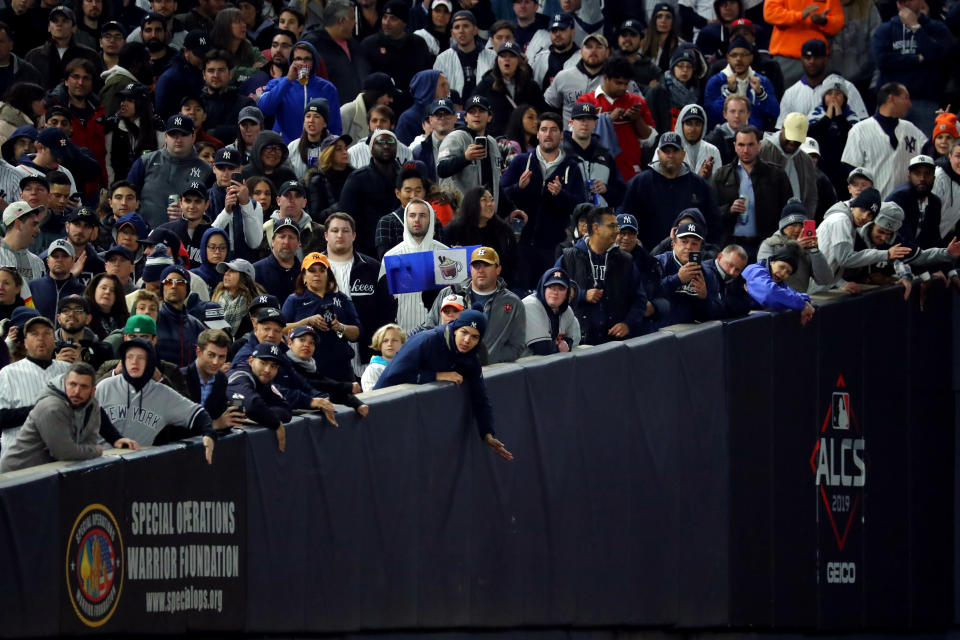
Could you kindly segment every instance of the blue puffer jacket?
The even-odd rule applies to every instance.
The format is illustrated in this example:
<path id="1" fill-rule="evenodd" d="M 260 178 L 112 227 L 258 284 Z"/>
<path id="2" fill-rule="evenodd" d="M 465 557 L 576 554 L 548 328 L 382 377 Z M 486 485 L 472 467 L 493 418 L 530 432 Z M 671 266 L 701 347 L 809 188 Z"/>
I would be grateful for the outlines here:
<path id="1" fill-rule="evenodd" d="M 756 263 L 750 265 L 741 273 L 747 284 L 747 290 L 759 308 L 765 308 L 777 311 L 797 310 L 802 311 L 811 298 L 805 293 L 797 292 L 784 283 L 778 283 L 774 281 L 770 273 L 768 259 L 764 259 Z"/>
<path id="2" fill-rule="evenodd" d="M 157 351 L 161 360 L 173 363 L 180 367 L 185 367 L 195 360 L 196 355 L 195 350 L 197 339 L 200 333 L 206 329 L 205 325 L 187 312 L 186 308 L 178 310 L 165 302 L 160 306 L 157 326 L 158 338 Z"/>
<path id="3" fill-rule="evenodd" d="M 197 275 L 202 278 L 207 285 L 211 294 L 215 288 L 222 280 L 223 276 L 217 270 L 215 265 L 208 260 L 207 253 L 207 246 L 212 236 L 217 235 L 221 236 L 229 248 L 229 240 L 225 231 L 216 227 L 210 227 L 203 234 L 200 244 L 199 254 L 201 265 L 190 270 L 190 272 Z M 223 254 L 224 262 L 227 258 L 227 254 Z"/>
<path id="4" fill-rule="evenodd" d="M 315 98 L 325 98 L 329 105 L 329 121 L 326 126 L 331 134 L 341 135 L 342 129 L 338 92 L 333 84 L 314 74 L 305 86 L 290 80 L 286 76 L 272 79 L 267 86 L 257 105 L 266 116 L 275 116 L 274 130 L 281 134 L 286 145 L 302 135 L 304 109 L 309 101 Z M 320 58 L 316 50 L 309 42 L 299 41 L 292 50 L 290 56 L 299 48 L 306 48 L 312 53 L 314 61 Z"/>
<path id="5" fill-rule="evenodd" d="M 399 118 L 395 130 L 398 139 L 402 144 L 410 145 L 416 136 L 422 133 L 421 123 L 427 108 L 435 98 L 437 85 L 441 72 L 433 69 L 429 69 L 416 73 L 410 81 L 410 93 L 414 100 L 414 104 L 404 111 Z"/>

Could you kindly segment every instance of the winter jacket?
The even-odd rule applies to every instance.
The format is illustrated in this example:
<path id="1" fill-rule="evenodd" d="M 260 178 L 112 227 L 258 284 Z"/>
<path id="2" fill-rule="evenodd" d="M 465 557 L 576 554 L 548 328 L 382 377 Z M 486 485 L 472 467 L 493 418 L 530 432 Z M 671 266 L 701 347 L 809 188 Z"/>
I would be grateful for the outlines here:
<path id="1" fill-rule="evenodd" d="M 289 162 L 289 150 L 281 135 L 275 131 L 265 130 L 259 133 L 251 150 L 249 163 L 243 166 L 241 172 L 244 179 L 256 176 L 264 176 L 270 178 L 277 190 L 285 182 L 291 180 L 296 181 L 297 177 Z M 274 144 L 282 146 L 281 163 L 269 172 L 262 163 L 261 152 L 263 147 Z M 302 115 L 301 117 L 301 129 L 302 127 Z"/>
<path id="2" fill-rule="evenodd" d="M 10 54 L 9 65 L 11 69 L 11 75 L 8 83 L 0 83 L 0 95 L 5 95 L 10 86 L 19 83 L 30 83 L 42 85 L 43 79 L 39 70 L 30 63 L 11 52 Z M 7 25 L 12 27 L 14 25 Z"/>
<path id="3" fill-rule="evenodd" d="M 746 292 L 744 279 L 741 275 L 731 277 L 720 269 L 716 259 L 703 261 L 702 267 L 705 271 L 710 270 L 715 274 L 718 284 L 718 303 L 715 308 L 720 312 L 718 319 L 737 318 L 748 314 L 751 306 L 750 297 Z"/>
<path id="4" fill-rule="evenodd" d="M 227 392 L 228 397 L 238 395 L 243 397 L 243 407 L 248 417 L 253 420 L 260 426 L 275 430 L 292 419 L 292 412 L 290 406 L 277 386 L 273 384 L 265 385 L 253 374 L 246 360 L 243 365 L 229 370 L 227 376 L 228 381 Z"/>
<path id="5" fill-rule="evenodd" d="M 925 206 L 922 214 L 920 208 L 920 198 L 908 181 L 892 192 L 886 199 L 899 205 L 904 212 L 905 218 L 899 233 L 905 240 L 907 245 L 916 245 L 924 249 L 945 246 L 941 238 L 940 228 L 941 218 L 941 202 L 939 197 L 932 193 L 927 194 Z"/>
<path id="6" fill-rule="evenodd" d="M 827 23 L 821 26 L 815 23 L 808 17 L 802 17 L 802 12 L 809 3 L 804 0 L 770 0 L 764 3 L 763 14 L 765 22 L 773 27 L 769 48 L 770 54 L 793 58 L 800 58 L 800 51 L 804 42 L 811 39 L 827 40 L 827 38 L 839 32 L 844 25 L 844 14 L 841 0 L 825 0 L 822 4 L 818 4 L 818 13 L 824 14 L 824 9 L 830 9 L 825 15 Z"/>
<path id="7" fill-rule="evenodd" d="M 342 324 L 358 326 L 362 331 L 362 324 L 352 301 L 345 295 L 339 291 L 328 294 L 322 297 L 308 290 L 304 290 L 302 294 L 292 293 L 282 305 L 281 311 L 289 322 L 296 322 L 314 315 L 331 316 Z M 351 364 L 354 356 L 353 348 L 345 337 L 338 336 L 334 330 L 318 332 L 314 357 L 317 364 L 317 374 L 339 380 L 351 382 L 354 378 Z"/>
<path id="8" fill-rule="evenodd" d="M 339 44 L 333 40 L 324 28 L 320 27 L 315 29 L 311 29 L 303 34 L 303 40 L 313 46 L 326 65 L 329 80 L 336 88 L 338 92 L 338 104 L 344 105 L 360 95 L 362 89 L 362 79 L 372 72 L 364 55 L 360 44 L 355 38 L 348 39 L 345 44 L 349 52 L 349 56 Z M 353 135 L 348 131 L 345 124 L 343 133 Z M 355 140 L 359 137 L 353 136 Z"/>
<path id="9" fill-rule="evenodd" d="M 833 281 L 826 285 L 811 283 L 809 290 L 813 292 L 827 289 L 840 284 L 843 268 L 858 267 L 885 261 L 889 258 L 887 250 L 867 249 L 858 252 L 854 249 L 856 230 L 851 213 L 847 210 L 839 210 L 832 213 L 828 213 L 817 229 L 818 245 L 833 274 Z"/>
<path id="10" fill-rule="evenodd" d="M 792 289 L 799 292 L 806 292 L 811 285 L 810 281 L 812 277 L 815 283 L 824 286 L 828 285 L 834 281 L 833 273 L 822 252 L 817 248 L 808 250 L 800 250 L 796 269 L 791 274 L 784 282 Z M 762 242 L 758 250 L 757 257 L 758 261 L 768 258 L 788 244 L 797 244 L 779 230 Z"/>
<path id="11" fill-rule="evenodd" d="M 955 227 L 960 218 L 960 176 L 955 172 L 947 159 L 937 162 L 935 173 L 935 181 L 932 191 L 941 201 L 940 237 L 949 240 L 955 235 Z"/>
<path id="12" fill-rule="evenodd" d="M 138 117 L 132 121 L 121 118 L 116 114 L 104 120 L 105 167 L 107 174 L 107 184 L 112 184 L 115 180 L 125 179 L 137 158 L 147 152 L 157 150 L 162 143 L 162 123 L 157 121 L 153 122 L 153 129 L 157 134 L 150 136 L 142 145 L 138 140 L 140 127 L 145 125 Z"/>
<path id="13" fill-rule="evenodd" d="M 872 51 L 879 75 L 875 86 L 881 86 L 889 82 L 901 83 L 908 89 L 912 98 L 939 101 L 943 94 L 945 76 L 943 66 L 948 55 L 954 47 L 953 36 L 945 24 L 921 13 L 918 17 L 919 27 L 915 32 L 905 26 L 897 15 L 878 27 L 872 36 Z M 923 61 L 919 62 L 919 56 L 923 56 Z"/>
<path id="14" fill-rule="evenodd" d="M 494 433 L 494 422 L 491 404 L 487 395 L 481 366 L 476 348 L 467 353 L 460 353 L 454 341 L 454 334 L 458 323 L 456 321 L 417 334 L 408 340 L 388 364 L 374 388 L 380 389 L 400 384 L 422 384 L 436 381 L 436 373 L 454 371 L 463 376 L 463 382 L 469 394 L 480 437 Z"/>
<path id="15" fill-rule="evenodd" d="M 469 162 L 464 156 L 467 147 L 474 143 L 475 134 L 467 129 L 459 129 L 448 134 L 440 145 L 437 169 L 441 187 L 452 188 L 462 196 L 471 188 L 484 185 L 482 180 L 489 172 L 492 182 L 489 186 L 496 202 L 499 202 L 500 192 L 500 178 L 502 161 L 499 146 L 492 136 L 486 135 L 487 157 Z"/>
<path id="16" fill-rule="evenodd" d="M 557 345 L 557 339 L 563 339 L 571 350 L 580 344 L 581 340 L 580 324 L 573 310 L 569 304 L 569 297 L 565 298 L 557 310 L 551 309 L 544 299 L 545 282 L 552 277 L 557 270 L 561 272 L 561 277 L 570 278 L 559 269 L 555 270 L 548 270 L 541 278 L 535 291 L 522 299 L 525 310 L 525 338 L 526 348 L 522 355 L 547 355 L 560 352 Z"/>
<path id="17" fill-rule="evenodd" d="M 203 220 L 194 228 L 191 235 L 188 222 L 182 218 L 160 225 L 157 229 L 166 229 L 171 231 L 176 234 L 185 250 L 189 253 L 189 261 L 188 268 L 191 269 L 201 265 L 205 256 L 205 245 L 204 238 L 206 233 L 213 226 Z"/>
<path id="18" fill-rule="evenodd" d="M 640 241 L 644 247 L 655 247 L 665 237 L 669 236 L 669 231 L 677 214 L 686 208 L 698 208 L 705 217 L 709 241 L 717 242 L 722 234 L 720 216 L 713 193 L 707 182 L 689 170 L 686 164 L 682 165 L 679 175 L 671 180 L 662 175 L 658 161 L 653 161 L 647 170 L 636 176 L 628 184 L 624 199 L 617 212 L 638 216 L 640 228 L 638 232 Z"/>
<path id="19" fill-rule="evenodd" d="M 39 278 L 29 281 L 29 289 L 35 308 L 41 315 L 56 323 L 57 310 L 60 298 L 70 295 L 83 295 L 84 285 L 76 278 L 71 276 L 62 281 L 54 280 L 48 273 Z"/>
<path id="20" fill-rule="evenodd" d="M 100 438 L 100 426 L 101 418 L 100 405 L 92 395 L 84 405 L 74 406 L 64 393 L 64 377 L 59 377 L 49 382 L 21 428 L 12 447 L 4 453 L 0 469 L 0 474 L 51 462 L 83 460 L 99 457 L 102 451 L 96 446 Z"/>
<path id="21" fill-rule="evenodd" d="M 45 107 L 49 109 L 51 105 L 60 105 L 66 107 L 70 113 L 72 132 L 70 140 L 76 146 L 70 148 L 61 163 L 66 166 L 75 174 L 77 187 L 82 190 L 88 200 L 97 196 L 101 184 L 105 184 L 107 177 L 106 168 L 105 113 L 104 108 L 93 94 L 86 97 L 87 107 L 92 113 L 87 119 L 81 119 L 70 105 L 69 97 L 65 85 L 61 83 L 47 94 Z"/>
<path id="22" fill-rule="evenodd" d="M 338 135 L 343 131 L 340 116 L 340 100 L 335 85 L 315 74 L 310 77 L 306 86 L 290 80 L 285 76 L 271 80 L 259 100 L 258 105 L 265 116 L 275 116 L 273 129 L 281 134 L 285 145 L 302 134 L 304 109 L 309 101 L 316 98 L 322 98 L 328 101 L 330 115 L 327 127 L 330 133 Z M 315 61 L 321 59 L 316 49 L 309 42 L 299 41 L 290 52 L 291 59 L 298 46 L 309 48 Z"/>
<path id="23" fill-rule="evenodd" d="M 199 252 L 199 256 L 200 265 L 190 270 L 190 272 L 201 277 L 207 285 L 211 294 L 215 288 L 223 279 L 223 275 L 217 271 L 216 265 L 210 262 L 207 255 L 207 245 L 213 236 L 218 235 L 226 242 L 229 248 L 229 238 L 226 232 L 222 229 L 215 227 L 209 227 L 203 234 L 200 241 Z M 226 260 L 226 256 L 224 256 L 224 263 Z"/>
<path id="24" fill-rule="evenodd" d="M 408 87 L 414 75 L 418 72 L 432 67 L 434 56 L 430 53 L 424 39 L 412 34 L 406 34 L 395 40 L 382 33 L 376 33 L 364 38 L 361 43 L 361 48 L 369 68 L 368 72 L 383 72 L 392 77 L 397 87 Z"/>
<path id="25" fill-rule="evenodd" d="M 751 106 L 749 118 L 749 123 L 763 130 L 770 130 L 780 113 L 780 107 L 773 84 L 766 76 L 757 73 L 751 68 L 748 72 L 748 76 L 755 76 L 759 78 L 764 91 L 762 96 L 758 96 L 748 81 L 742 91 Z M 733 74 L 728 64 L 724 69 L 710 78 L 707 82 L 704 93 L 704 107 L 707 113 L 710 126 L 714 126 L 724 122 L 723 113 L 724 101 L 731 93 L 727 84 L 729 76 Z"/>
<path id="26" fill-rule="evenodd" d="M 177 310 L 165 301 L 159 309 L 159 316 L 157 322 L 158 339 L 157 348 L 159 358 L 175 364 L 179 367 L 185 367 L 196 359 L 195 349 L 198 335 L 206 329 L 203 323 L 188 313 L 186 309 Z"/>
<path id="27" fill-rule="evenodd" d="M 206 113 L 204 128 L 210 135 L 220 140 L 228 140 L 232 138 L 237 130 L 237 122 L 240 110 L 245 107 L 258 105 L 253 99 L 241 93 L 236 86 L 228 86 L 218 91 L 212 91 L 209 86 L 205 86 L 199 96 Z"/>
<path id="28" fill-rule="evenodd" d="M 515 361 L 524 353 L 526 345 L 525 335 L 526 325 L 525 308 L 519 297 L 508 289 L 503 278 L 498 278 L 497 287 L 484 302 L 481 310 L 487 318 L 487 326 L 482 341 L 487 350 L 487 364 Z M 444 298 L 450 294 L 463 295 L 466 308 L 473 308 L 475 292 L 467 281 L 465 284 L 449 286 L 442 289 L 435 299 L 424 325 L 427 329 L 441 325 L 440 310 Z"/>
<path id="29" fill-rule="evenodd" d="M 258 259 L 260 246 L 263 238 L 263 212 L 260 204 L 251 197 L 246 205 L 236 204 L 231 212 L 221 207 L 213 222 L 213 226 L 224 230 L 228 237 L 229 254 L 228 259 L 242 258 L 252 263 Z"/>
<path id="30" fill-rule="evenodd" d="M 296 253 L 297 260 L 302 260 L 303 256 L 315 251 L 324 251 L 326 247 L 324 235 L 324 225 L 314 222 L 309 214 L 304 211 L 299 220 L 289 219 L 298 227 L 300 234 L 300 247 Z M 263 225 L 263 248 L 272 246 L 273 229 L 281 218 L 280 213 L 276 210 Z"/>
<path id="31" fill-rule="evenodd" d="M 784 282 L 778 283 L 774 281 L 770 273 L 768 258 L 754 264 L 748 265 L 743 273 L 743 277 L 746 281 L 749 294 L 758 307 L 781 311 L 795 310 L 802 311 L 810 301 L 809 295 L 795 291 Z"/>
<path id="32" fill-rule="evenodd" d="M 54 42 L 50 41 L 43 45 L 33 49 L 26 54 L 25 60 L 31 64 L 40 72 L 42 80 L 41 85 L 45 87 L 53 87 L 58 83 L 62 83 L 65 76 L 65 67 L 68 62 L 76 58 L 84 58 L 93 64 L 95 71 L 94 81 L 98 82 L 97 78 L 104 69 L 104 63 L 101 57 L 92 49 L 75 43 L 72 37 L 71 41 L 61 57 Z"/>
<path id="33" fill-rule="evenodd" d="M 385 176 L 371 160 L 369 164 L 352 172 L 345 182 L 339 203 L 339 209 L 350 214 L 356 222 L 357 237 L 354 245 L 358 251 L 370 255 L 376 254 L 375 233 L 377 224 L 381 216 L 397 208 L 400 204 L 395 194 L 395 173 Z"/>
<path id="34" fill-rule="evenodd" d="M 173 194 L 180 194 L 189 181 L 198 181 L 208 186 L 212 183 L 212 170 L 209 164 L 193 154 L 185 158 L 175 158 L 168 153 L 164 147 L 139 157 L 126 178 L 137 185 L 141 198 L 140 214 L 152 228 L 168 222 L 166 210 L 168 195 Z"/>
<path id="35" fill-rule="evenodd" d="M 806 153 L 798 150 L 790 156 L 786 155 L 780 147 L 779 132 L 767 133 L 763 141 L 758 158 L 783 170 L 791 185 L 791 196 L 799 198 L 802 202 L 808 218 L 815 219 L 819 202 L 817 182 L 818 176 L 817 167 Z M 796 172 L 799 191 L 794 191 L 790 177 L 791 171 L 788 163 L 791 163 Z"/>
<path id="36" fill-rule="evenodd" d="M 679 280 L 678 272 L 681 266 L 672 251 L 655 257 L 660 263 L 663 275 L 662 282 L 663 291 L 670 303 L 670 310 L 663 322 L 664 326 L 683 323 L 701 322 L 722 317 L 722 312 L 720 308 L 719 285 L 715 270 L 702 269 L 707 294 L 705 298 L 700 299 L 690 284 L 684 284 Z"/>
<path id="37" fill-rule="evenodd" d="M 162 118 L 166 118 L 180 111 L 180 103 L 185 96 L 200 96 L 204 86 L 204 82 L 201 70 L 189 64 L 181 51 L 172 61 L 170 65 L 160 76 L 157 80 L 155 88 L 155 97 L 156 113 Z"/>
<path id="38" fill-rule="evenodd" d="M 283 268 L 272 253 L 265 258 L 255 263 L 256 282 L 274 295 L 280 300 L 284 300 L 294 292 L 295 281 L 300 271 L 300 261 L 295 258 L 293 266 L 289 269 Z"/>
<path id="39" fill-rule="evenodd" d="M 493 119 L 487 126 L 487 134 L 496 137 L 504 134 L 511 115 L 518 105 L 525 104 L 531 105 L 540 112 L 544 110 L 543 92 L 532 77 L 528 77 L 525 83 L 516 86 L 512 96 L 504 89 L 498 89 L 494 87 L 494 79 L 492 71 L 478 81 L 474 94 L 485 96 L 489 101 L 492 108 Z"/>
<path id="40" fill-rule="evenodd" d="M 754 193 L 757 237 L 765 238 L 777 231 L 781 213 L 787 201 L 793 194 L 785 172 L 779 167 L 758 158 L 750 175 Z M 734 231 L 738 215 L 730 211 L 730 206 L 740 195 L 739 159 L 716 170 L 713 183 L 723 227 L 721 244 L 725 244 Z"/>
<path id="41" fill-rule="evenodd" d="M 629 338 L 647 332 L 644 322 L 647 300 L 646 292 L 640 284 L 640 277 L 631 255 L 614 244 L 603 255 L 603 276 L 598 278 L 595 274 L 600 267 L 594 264 L 594 255 L 585 238 L 581 238 L 573 247 L 565 249 L 555 266 L 566 271 L 579 288 L 578 294 L 573 304 L 575 313 L 580 325 L 583 344 L 602 344 L 612 339 L 607 332 L 616 324 L 623 322 L 629 326 Z M 585 292 L 594 288 L 601 288 L 604 292 L 599 302 L 593 304 L 585 299 Z"/>
<path id="42" fill-rule="evenodd" d="M 356 344 L 362 362 L 368 360 L 374 352 L 369 347 L 374 332 L 383 325 L 394 321 L 396 315 L 397 301 L 389 292 L 385 280 L 379 279 L 380 261 L 354 250 L 349 282 L 338 283 L 339 290 L 348 294 L 360 321 L 360 334 Z"/>
<path id="43" fill-rule="evenodd" d="M 410 145 L 414 138 L 422 133 L 422 123 L 426 110 L 435 98 L 437 85 L 441 72 L 430 69 L 416 73 L 410 81 L 409 90 L 414 103 L 400 115 L 394 131 L 400 142 Z"/>
<path id="44" fill-rule="evenodd" d="M 608 149 L 599 142 L 599 136 L 593 135 L 587 148 L 583 148 L 573 140 L 572 135 L 569 131 L 565 131 L 562 147 L 564 155 L 575 160 L 580 168 L 585 187 L 585 193 L 594 200 L 595 206 L 604 206 L 617 207 L 622 201 L 626 190 L 626 186 L 617 167 L 615 159 Z M 589 193 L 589 180 L 599 180 L 605 184 L 607 188 L 606 193 L 593 195 Z"/>

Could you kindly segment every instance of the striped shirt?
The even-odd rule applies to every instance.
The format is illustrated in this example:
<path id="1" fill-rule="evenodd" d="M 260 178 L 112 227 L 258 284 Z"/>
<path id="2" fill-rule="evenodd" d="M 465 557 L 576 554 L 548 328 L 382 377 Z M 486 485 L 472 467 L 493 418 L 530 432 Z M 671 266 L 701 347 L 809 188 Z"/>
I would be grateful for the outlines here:
<path id="1" fill-rule="evenodd" d="M 0 409 L 8 409 L 33 406 L 44 392 L 48 382 L 66 373 L 70 366 L 68 362 L 55 360 L 45 369 L 25 358 L 0 369 Z M 0 441 L 0 447 L 3 456 L 14 443 L 19 427 L 4 429 Z"/>
<path id="2" fill-rule="evenodd" d="M 0 266 L 10 266 L 15 268 L 24 280 L 20 295 L 27 307 L 35 307 L 28 282 L 41 277 L 45 274 L 45 268 L 42 260 L 27 249 L 13 250 L 4 240 L 0 239 Z"/>
<path id="3" fill-rule="evenodd" d="M 874 185 L 884 199 L 897 187 L 908 180 L 908 167 L 910 159 L 919 154 L 928 138 L 915 125 L 904 119 L 899 120 L 894 133 L 897 143 L 896 149 L 892 148 L 889 138 L 875 118 L 870 117 L 854 125 L 849 132 L 841 161 L 855 167 L 865 167 L 874 178 Z"/>

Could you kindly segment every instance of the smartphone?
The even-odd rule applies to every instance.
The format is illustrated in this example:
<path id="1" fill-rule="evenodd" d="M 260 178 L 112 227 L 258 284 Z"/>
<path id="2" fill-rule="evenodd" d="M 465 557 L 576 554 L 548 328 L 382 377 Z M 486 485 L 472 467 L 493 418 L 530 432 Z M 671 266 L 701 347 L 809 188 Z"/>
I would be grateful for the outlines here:
<path id="1" fill-rule="evenodd" d="M 231 180 L 242 184 L 243 180 L 242 173 L 238 172 L 235 172 L 231 174 Z"/>
<path id="2" fill-rule="evenodd" d="M 245 398 L 242 394 L 234 393 L 228 402 L 228 406 L 237 408 L 243 412 L 244 406 L 244 402 Z"/>
<path id="3" fill-rule="evenodd" d="M 694 263 L 698 265 L 702 265 L 702 255 L 700 251 L 690 251 L 688 254 L 688 261 Z"/>
<path id="4" fill-rule="evenodd" d="M 486 137 L 475 137 L 474 142 L 474 144 L 482 146 L 486 150 L 487 141 Z"/>
<path id="5" fill-rule="evenodd" d="M 816 220 L 804 220 L 802 233 L 803 237 L 812 237 L 816 236 Z"/>

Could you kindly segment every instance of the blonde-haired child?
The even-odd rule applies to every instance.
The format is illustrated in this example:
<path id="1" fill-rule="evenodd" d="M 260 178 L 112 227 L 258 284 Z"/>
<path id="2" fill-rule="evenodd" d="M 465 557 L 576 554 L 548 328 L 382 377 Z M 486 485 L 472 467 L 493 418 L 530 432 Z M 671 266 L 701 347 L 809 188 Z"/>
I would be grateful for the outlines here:
<path id="1" fill-rule="evenodd" d="M 387 324 L 379 328 L 372 337 L 370 348 L 382 355 L 373 356 L 361 379 L 361 387 L 364 392 L 372 390 L 389 362 L 406 341 L 407 336 L 404 330 L 398 324 Z"/>

